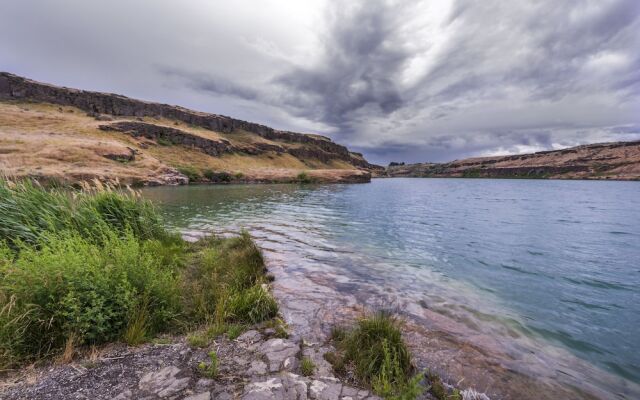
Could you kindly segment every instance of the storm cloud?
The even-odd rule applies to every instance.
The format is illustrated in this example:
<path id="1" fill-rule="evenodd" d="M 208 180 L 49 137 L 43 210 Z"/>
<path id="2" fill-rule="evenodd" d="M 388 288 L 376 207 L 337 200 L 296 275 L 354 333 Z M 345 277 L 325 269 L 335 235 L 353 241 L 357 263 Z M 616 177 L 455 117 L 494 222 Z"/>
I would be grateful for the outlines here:
<path id="1" fill-rule="evenodd" d="M 635 0 L 509 1 L 488 0 L 416 1 L 395 0 L 323 1 L 239 1 L 226 3 L 194 0 L 176 3 L 165 0 L 95 2 L 76 0 L 7 0 L 0 7 L 0 69 L 57 84 L 126 94 L 135 97 L 177 104 L 272 125 L 277 128 L 324 134 L 364 154 L 373 161 L 441 161 L 470 156 L 544 150 L 591 142 L 640 139 L 640 2 Z"/>

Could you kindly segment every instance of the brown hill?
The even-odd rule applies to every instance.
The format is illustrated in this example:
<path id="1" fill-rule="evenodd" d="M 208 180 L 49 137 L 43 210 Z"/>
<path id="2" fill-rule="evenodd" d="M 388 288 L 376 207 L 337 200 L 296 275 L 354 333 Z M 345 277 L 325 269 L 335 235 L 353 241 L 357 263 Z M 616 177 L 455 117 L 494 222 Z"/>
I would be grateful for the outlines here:
<path id="1" fill-rule="evenodd" d="M 392 163 L 382 175 L 393 177 L 452 177 L 497 178 L 533 178 L 566 179 L 599 179 L 636 180 L 640 179 L 640 141 L 592 144 L 552 151 L 545 151 L 529 154 L 471 158 L 445 163 L 422 163 L 403 165 Z"/>
<path id="2" fill-rule="evenodd" d="M 74 181 L 96 178 L 104 180 L 117 179 L 124 183 L 145 184 L 171 184 L 189 181 L 216 182 L 279 182 L 302 181 L 362 182 L 370 180 L 370 170 L 381 168 L 368 163 L 361 154 L 353 152 L 323 136 L 276 130 L 266 126 L 220 115 L 204 113 L 170 105 L 142 101 L 115 94 L 86 91 L 45 84 L 7 73 L 0 73 L 0 167 L 5 174 L 13 176 L 31 176 L 43 179 Z"/>

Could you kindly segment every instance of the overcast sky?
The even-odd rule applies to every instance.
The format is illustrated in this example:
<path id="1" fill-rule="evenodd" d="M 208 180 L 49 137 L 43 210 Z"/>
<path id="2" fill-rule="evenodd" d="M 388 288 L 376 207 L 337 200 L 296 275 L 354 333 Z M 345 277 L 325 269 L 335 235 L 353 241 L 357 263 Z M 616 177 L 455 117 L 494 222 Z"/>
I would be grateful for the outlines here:
<path id="1" fill-rule="evenodd" d="M 442 0 L 422 1 L 382 0 L 342 1 L 306 0 L 179 0 L 0 0 L 0 69 L 46 82 L 91 90 L 108 91 L 143 99 L 170 103 L 265 124 L 281 129 L 323 134 L 364 154 L 371 161 L 385 164 L 390 161 L 444 161 L 469 156 L 536 151 L 593 142 L 640 139 L 640 0 Z"/>

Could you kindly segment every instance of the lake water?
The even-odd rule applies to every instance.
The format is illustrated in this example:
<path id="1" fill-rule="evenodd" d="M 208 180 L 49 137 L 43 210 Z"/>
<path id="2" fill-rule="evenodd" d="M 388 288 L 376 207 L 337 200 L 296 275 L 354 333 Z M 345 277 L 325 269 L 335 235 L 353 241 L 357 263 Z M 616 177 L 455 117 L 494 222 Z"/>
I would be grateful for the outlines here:
<path id="1" fill-rule="evenodd" d="M 276 276 L 280 297 L 287 299 L 292 322 L 310 330 L 316 326 L 326 329 L 330 313 L 363 304 L 370 309 L 390 306 L 405 316 L 424 340 L 414 339 L 419 361 L 455 379 L 462 377 L 497 397 L 519 386 L 512 381 L 508 385 L 483 375 L 482 370 L 508 371 L 519 376 L 532 376 L 557 391 L 557 385 L 564 385 L 573 397 L 640 398 L 640 186 L 640 182 L 440 179 L 406 179 L 378 179 L 367 185 L 255 185 L 167 187 L 147 189 L 142 193 L 160 206 L 170 226 L 187 234 L 231 232 L 243 227 L 251 232 L 262 246 Z"/>

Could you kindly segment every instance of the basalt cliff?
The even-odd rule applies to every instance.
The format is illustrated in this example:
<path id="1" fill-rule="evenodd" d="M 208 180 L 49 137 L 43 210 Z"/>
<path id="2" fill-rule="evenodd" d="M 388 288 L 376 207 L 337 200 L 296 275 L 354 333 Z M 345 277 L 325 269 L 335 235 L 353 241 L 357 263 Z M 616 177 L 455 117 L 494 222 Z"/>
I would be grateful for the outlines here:
<path id="1" fill-rule="evenodd" d="M 452 177 L 475 178 L 527 178 L 550 179 L 598 179 L 621 180 L 640 180 L 640 141 L 590 144 L 559 150 L 538 152 L 529 154 L 471 158 L 445 163 L 419 163 L 413 164 L 391 163 L 381 175 L 388 177 Z"/>
<path id="2" fill-rule="evenodd" d="M 0 76 L 0 167 L 5 175 L 35 177 L 40 179 L 72 182 L 89 179 L 114 180 L 131 184 L 173 184 L 194 182 L 368 182 L 372 171 L 382 169 L 367 162 L 361 154 L 353 152 L 323 136 L 277 130 L 266 126 L 225 116 L 195 111 L 176 106 L 138 100 L 115 94 L 88 91 L 50 85 L 3 72 Z"/>

